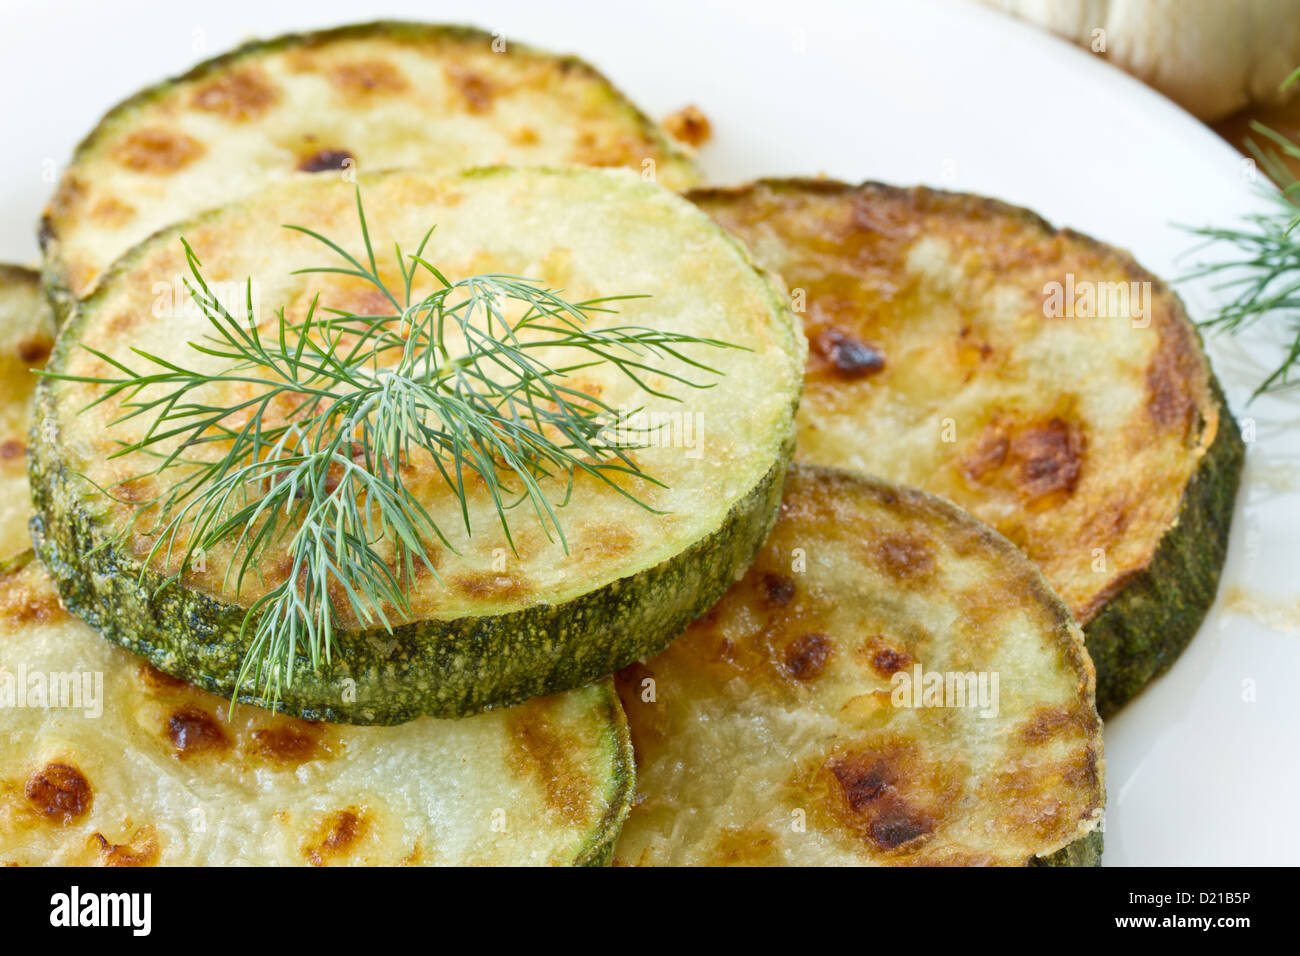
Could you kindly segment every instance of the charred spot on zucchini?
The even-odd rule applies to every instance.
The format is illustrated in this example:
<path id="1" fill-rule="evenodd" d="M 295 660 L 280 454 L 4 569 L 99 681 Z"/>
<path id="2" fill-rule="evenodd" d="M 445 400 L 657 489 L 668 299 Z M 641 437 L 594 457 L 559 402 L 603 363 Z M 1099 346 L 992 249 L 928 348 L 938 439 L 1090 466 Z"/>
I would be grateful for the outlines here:
<path id="1" fill-rule="evenodd" d="M 355 163 L 355 157 L 345 150 L 323 149 L 314 152 L 300 161 L 297 167 L 299 171 L 310 172 L 341 171 L 347 169 L 349 161 Z"/>
<path id="2" fill-rule="evenodd" d="M 427 511 L 440 516 L 445 542 L 430 541 L 430 567 L 413 578 L 402 613 L 386 609 L 392 632 L 344 607 L 337 626 L 338 650 L 318 667 L 300 652 L 292 687 L 282 687 L 281 706 L 296 717 L 389 724 L 424 714 L 455 717 L 584 684 L 660 647 L 722 593 L 771 528 L 789 455 L 805 345 L 777 284 L 751 264 L 742 247 L 681 198 L 626 171 L 499 169 L 444 175 L 403 171 L 363 178 L 366 219 L 377 250 L 438 223 L 422 255 L 448 273 L 530 274 L 579 302 L 628 291 L 629 275 L 650 298 L 629 300 L 592 320 L 592 328 L 641 328 L 724 339 L 738 348 L 679 350 L 714 369 L 717 378 L 671 407 L 707 429 L 686 447 L 665 441 L 632 448 L 639 470 L 657 481 L 637 481 L 631 471 L 610 483 L 580 471 L 570 488 L 561 477 L 536 479 L 564 515 L 564 542 L 541 523 L 513 517 L 506 537 L 491 486 L 475 481 L 451 487 L 433 464 L 404 469 L 403 480 Z M 138 452 L 110 458 L 110 452 L 138 439 L 154 420 L 147 415 L 109 426 L 123 412 L 122 398 L 93 383 L 112 361 L 128 361 L 136 345 L 187 364 L 208 320 L 186 309 L 156 316 L 144 298 L 185 264 L 184 234 L 215 283 L 254 281 L 273 329 L 272 310 L 332 309 L 373 316 L 369 287 L 354 276 L 292 274 L 321 264 L 315 239 L 279 228 L 288 221 L 330 236 L 354 234 L 358 201 L 349 185 L 319 178 L 286 186 L 170 229 L 134 250 L 77 309 L 61 337 L 37 401 L 51 426 L 33 434 L 34 537 L 70 609 L 159 668 L 216 693 L 265 705 L 271 702 L 240 669 L 249 642 L 239 634 L 249 607 L 290 577 L 290 543 L 278 539 L 258 555 L 258 572 L 234 587 L 231 541 L 217 545 L 163 588 L 176 569 L 144 533 L 121 536 L 157 476 L 135 480 L 157 460 Z M 606 365 L 573 367 L 564 382 L 618 410 L 654 406 L 672 385 L 668 365 L 646 353 L 640 382 Z M 219 377 L 207 397 L 223 409 L 247 398 L 245 383 Z M 190 458 L 218 449 L 186 444 Z"/>
<path id="3" fill-rule="evenodd" d="M 634 772 L 626 722 L 610 680 L 463 721 L 425 718 L 396 727 L 361 727 L 305 721 L 236 705 L 155 671 L 147 662 L 109 643 L 58 606 L 58 595 L 39 562 L 31 561 L 0 570 L 0 734 L 11 743 L 0 755 L 0 865 L 419 865 L 581 865 L 606 863 L 632 797 Z M 40 619 L 19 610 L 42 606 L 53 609 Z"/>
<path id="4" fill-rule="evenodd" d="M 1077 624 L 1035 567 L 1010 542 L 941 498 L 844 471 L 795 464 L 787 478 L 780 518 L 753 566 L 704 617 L 658 655 L 619 673 L 616 680 L 630 724 L 638 769 L 637 797 L 615 852 L 615 863 L 632 865 L 1098 865 L 1105 776 L 1100 721 L 1094 705 L 1094 671 Z M 772 581 L 790 581 L 778 588 L 789 600 L 772 602 Z"/>
<path id="5" fill-rule="evenodd" d="M 809 180 L 771 180 L 732 189 L 698 189 L 691 198 L 751 247 L 759 263 L 781 274 L 806 307 L 802 317 L 812 345 L 799 417 L 797 460 L 858 469 L 944 496 L 970 511 L 1024 549 L 1066 601 L 1084 629 L 1098 675 L 1098 708 L 1104 716 L 1114 712 L 1178 657 L 1214 601 L 1243 460 L 1244 444 L 1178 296 L 1124 253 L 1069 230 L 1056 230 L 1032 213 L 993 200 L 930 190 Z M 843 374 L 835 344 L 843 337 L 869 344 L 884 360 L 867 375 Z"/>
<path id="6" fill-rule="evenodd" d="M 299 174 L 411 167 L 445 170 L 493 164 L 627 166 L 650 174 L 668 188 L 686 188 L 699 178 L 689 156 L 595 69 L 577 58 L 551 54 L 471 28 L 394 21 L 371 23 L 255 41 L 136 94 L 109 112 L 77 149 L 46 211 L 41 231 L 46 289 L 61 319 L 71 299 L 83 297 L 114 259 L 160 228 Z"/>
<path id="7" fill-rule="evenodd" d="M 19 554 L 32 546 L 27 526 L 32 513 L 27 475 L 28 434 L 31 398 L 37 383 L 37 376 L 31 371 L 43 366 L 53 346 L 54 328 L 50 311 L 40 292 L 39 273 L 22 267 L 0 264 L 0 562 Z"/>

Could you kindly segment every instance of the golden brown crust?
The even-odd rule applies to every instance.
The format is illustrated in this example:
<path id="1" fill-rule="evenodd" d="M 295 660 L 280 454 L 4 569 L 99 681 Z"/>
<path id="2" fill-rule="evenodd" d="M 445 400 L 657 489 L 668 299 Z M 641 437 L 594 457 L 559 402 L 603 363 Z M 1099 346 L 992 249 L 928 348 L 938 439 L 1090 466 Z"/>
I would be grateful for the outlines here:
<path id="1" fill-rule="evenodd" d="M 31 514 L 27 475 L 27 460 L 30 400 L 38 379 L 32 370 L 41 368 L 50 354 L 54 338 L 53 321 L 40 290 L 38 274 L 32 270 L 0 263 L 0 562 L 30 547 L 27 523 Z"/>
<path id="2" fill-rule="evenodd" d="M 0 753 L 0 864 L 138 866 L 148 865 L 565 864 L 590 862 L 608 851 L 630 799 L 631 771 L 624 720 L 609 683 L 534 702 L 524 708 L 458 721 L 423 720 L 392 728 L 361 728 L 304 721 L 228 702 L 166 675 L 110 644 L 58 608 L 57 594 L 39 562 L 31 560 L 0 571 L 0 738 L 8 742 Z M 23 608 L 41 608 L 40 613 L 9 613 Z"/>
<path id="3" fill-rule="evenodd" d="M 700 148 L 712 137 L 712 126 L 708 118 L 699 108 L 692 104 L 677 111 L 664 118 L 663 124 L 667 132 L 677 140 L 693 148 Z"/>
<path id="4" fill-rule="evenodd" d="M 800 420 L 799 460 L 859 468 L 917 486 L 960 503 L 1028 551 L 1085 625 L 1134 572 L 1149 565 L 1162 536 L 1175 520 L 1184 490 L 1220 425 L 1209 367 L 1177 297 L 1129 256 L 1069 229 L 1055 229 L 1027 210 L 982 197 L 868 183 L 858 186 L 820 180 L 788 180 L 693 192 L 692 199 L 750 245 L 761 263 L 782 274 L 804 305 L 803 319 L 812 347 Z M 816 344 L 831 335 L 863 343 L 879 354 L 880 365 L 861 377 L 839 374 Z M 1077 295 L 1058 316 L 1050 299 L 1055 282 L 1064 290 L 1095 288 L 1093 315 L 1071 315 Z M 1115 303 L 1101 300 L 1120 284 L 1150 298 L 1144 314 L 1104 314 Z"/>
<path id="5" fill-rule="evenodd" d="M 45 214 L 41 232 L 49 294 L 64 305 L 86 294 L 103 271 L 123 252 L 166 224 L 246 196 L 276 182 L 306 173 L 416 167 L 446 170 L 492 164 L 630 166 L 673 189 L 685 188 L 699 179 L 688 155 L 592 67 L 572 57 L 549 54 L 471 28 L 383 21 L 254 42 L 138 94 L 111 110 L 78 148 Z"/>
<path id="6" fill-rule="evenodd" d="M 1040 573 L 1009 542 L 952 505 L 920 492 L 835 470 L 795 466 L 787 480 L 781 518 L 755 564 L 715 607 L 662 653 L 617 675 L 638 759 L 638 798 L 617 850 L 619 861 L 644 864 L 736 863 L 1023 864 L 1069 845 L 1095 828 L 1104 798 L 1100 720 L 1093 705 L 1094 674 L 1078 628 Z M 940 674 L 982 698 L 921 707 L 895 694 L 918 672 Z"/>

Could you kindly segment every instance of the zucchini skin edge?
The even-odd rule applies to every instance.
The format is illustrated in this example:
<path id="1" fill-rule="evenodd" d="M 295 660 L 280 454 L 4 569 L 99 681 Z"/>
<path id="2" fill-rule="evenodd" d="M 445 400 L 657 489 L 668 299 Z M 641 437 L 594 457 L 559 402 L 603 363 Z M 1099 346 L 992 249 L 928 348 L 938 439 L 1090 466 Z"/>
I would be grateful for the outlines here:
<path id="1" fill-rule="evenodd" d="M 1214 600 L 1227 551 L 1231 522 L 1246 451 L 1236 421 L 1230 413 L 1220 385 L 1210 372 L 1210 387 L 1218 407 L 1217 433 L 1185 487 L 1175 522 L 1164 533 L 1149 563 L 1122 582 L 1121 588 L 1083 628 L 1087 647 L 1097 669 L 1097 710 L 1104 719 L 1111 716 L 1153 679 L 1169 669 L 1197 632 Z"/>
<path id="2" fill-rule="evenodd" d="M 613 859 L 617 843 L 635 797 L 636 785 L 636 771 L 630 727 L 612 679 L 605 679 L 602 705 L 612 731 L 610 738 L 615 749 L 607 810 L 590 838 L 578 852 L 572 865 L 587 867 L 609 866 Z"/>
<path id="3" fill-rule="evenodd" d="M 145 87 L 113 106 L 75 148 L 66 168 L 70 169 L 99 146 L 101 139 L 136 108 L 153 102 L 181 83 L 200 80 L 254 56 L 299 47 L 310 47 L 338 40 L 378 38 L 417 43 L 443 40 L 491 44 L 497 36 L 476 26 L 393 19 L 382 19 L 317 30 L 291 32 L 268 38 L 255 38 L 195 65 L 184 72 Z M 557 53 L 510 40 L 508 49 L 520 55 L 551 60 L 561 70 L 584 74 L 607 95 L 647 134 L 688 184 L 702 177 L 691 153 L 674 140 L 601 71 L 575 54 Z M 73 292 L 66 265 L 61 256 L 58 230 L 48 207 L 43 211 L 36 237 L 44 259 L 41 274 L 42 291 L 51 307 L 57 327 L 69 316 L 80 297 Z M 108 272 L 107 267 L 91 286 L 90 292 Z"/>
<path id="4" fill-rule="evenodd" d="M 412 622 L 387 632 L 380 628 L 340 632 L 344 652 L 318 674 L 300 654 L 294 684 L 283 693 L 277 709 L 301 719 L 346 723 L 391 725 L 423 716 L 460 717 L 585 685 L 666 646 L 728 589 L 737 569 L 749 566 L 776 521 L 787 466 L 794 448 L 792 423 L 776 460 L 755 486 L 730 509 L 720 526 L 684 550 L 658 564 L 557 605 L 540 603 L 505 614 Z M 269 709 L 271 701 L 235 684 L 245 647 L 238 637 L 246 609 L 174 583 L 162 588 L 164 576 L 113 545 L 114 533 L 88 512 L 83 480 L 60 463 L 38 428 L 34 427 L 30 471 L 37 513 L 30 523 L 38 555 L 52 575 L 66 607 L 112 641 L 146 659 L 158 669 L 224 697 Z M 36 423 L 52 416 L 48 387 L 38 386 Z"/>
<path id="5" fill-rule="evenodd" d="M 1046 856 L 1032 858 L 1027 865 L 1035 867 L 1101 867 L 1104 838 L 1102 830 L 1098 827 L 1054 853 Z"/>

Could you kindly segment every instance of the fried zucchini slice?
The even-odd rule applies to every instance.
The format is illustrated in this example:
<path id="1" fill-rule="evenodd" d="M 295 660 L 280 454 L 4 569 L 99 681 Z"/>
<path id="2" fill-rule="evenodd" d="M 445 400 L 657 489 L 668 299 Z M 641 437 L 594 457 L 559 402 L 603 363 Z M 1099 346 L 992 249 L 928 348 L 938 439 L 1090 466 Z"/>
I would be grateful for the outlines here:
<path id="1" fill-rule="evenodd" d="M 137 94 L 111 110 L 75 151 L 45 215 L 41 233 L 47 289 L 62 319 L 69 297 L 83 297 L 113 260 L 161 227 L 249 195 L 273 183 L 301 176 L 405 167 L 445 170 L 494 164 L 629 166 L 675 190 L 694 184 L 698 178 L 692 158 L 596 70 L 576 57 L 550 54 L 472 28 L 404 22 L 379 22 L 255 41 Z"/>
<path id="2" fill-rule="evenodd" d="M 1217 591 L 1243 459 L 1244 444 L 1178 296 L 1124 253 L 1070 230 L 1056 230 L 1028 210 L 965 194 L 817 181 L 772 181 L 693 194 L 699 205 L 750 246 L 760 263 L 784 275 L 802 312 L 810 347 L 796 458 L 807 462 L 858 469 L 947 497 L 1002 533 L 1033 558 L 1083 626 L 1098 675 L 1098 708 L 1109 716 L 1173 662 L 1197 630 Z"/>
<path id="3" fill-rule="evenodd" d="M 1104 766 L 1100 720 L 1094 706 L 1094 673 L 1077 626 L 1037 569 L 1007 540 L 942 499 L 846 471 L 795 465 L 787 479 L 780 519 L 755 563 L 723 599 L 658 656 L 620 671 L 617 682 L 629 720 L 638 770 L 637 797 L 615 852 L 615 862 L 632 865 L 1097 864 L 1100 856 Z"/>
<path id="4" fill-rule="evenodd" d="M 606 863 L 629 804 L 634 774 L 626 723 L 610 681 L 465 720 L 420 719 L 394 728 L 313 723 L 235 705 L 175 679 L 106 641 L 61 609 L 58 594 L 38 561 L 0 571 L 0 736 L 9 743 L 0 753 L 0 865 L 565 865 Z"/>
<path id="5" fill-rule="evenodd" d="M 593 314 L 588 327 L 643 326 L 718 338 L 743 348 L 682 347 L 682 352 L 721 374 L 690 373 L 705 388 L 691 389 L 646 372 L 646 385 L 669 390 L 681 403 L 664 402 L 607 364 L 576 371 L 564 383 L 627 412 L 642 408 L 664 426 L 648 446 L 630 450 L 641 468 L 664 485 L 629 478 L 617 488 L 582 475 L 559 513 L 569 551 L 522 507 L 510 513 L 515 554 L 484 482 L 465 488 L 472 536 L 459 521 L 461 503 L 429 462 L 405 480 L 442 527 L 455 551 L 429 544 L 438 573 L 415 580 L 409 618 L 394 609 L 395 632 L 361 623 L 340 607 L 343 653 L 318 672 L 303 658 L 282 706 L 294 716 L 357 723 L 393 723 L 424 714 L 456 716 L 576 687 L 661 648 L 720 596 L 750 560 L 772 527 L 790 454 L 806 344 L 778 283 L 754 267 L 741 246 L 686 200 L 627 171 L 570 168 L 557 170 L 499 168 L 448 174 L 392 172 L 362 179 L 366 218 L 377 251 L 416 242 L 436 223 L 424 256 L 452 278 L 488 272 L 533 276 L 576 302 L 643 292 L 650 297 L 617 303 L 618 312 Z M 144 433 L 152 416 L 109 427 L 121 411 L 117 398 L 88 409 L 103 388 L 79 382 L 46 380 L 38 387 L 33 452 L 34 536 L 68 606 L 111 639 L 148 658 L 158 669 L 231 697 L 246 648 L 238 633 L 248 605 L 287 576 L 287 540 L 270 547 L 237 596 L 225 577 L 232 553 L 215 549 L 178 585 L 157 589 L 165 575 L 160 553 L 137 584 L 151 541 L 141 535 L 119 542 L 126 517 L 159 493 L 158 479 L 122 482 L 151 469 L 154 459 L 135 453 L 109 460 L 110 452 Z M 183 235 L 204 264 L 208 282 L 240 284 L 251 275 L 259 290 L 261 319 L 274 334 L 274 309 L 301 318 L 318 292 L 321 306 L 369 313 L 377 292 L 352 276 L 292 275 L 295 269 L 332 264 L 317 242 L 281 227 L 286 222 L 315 229 L 362 256 L 353 186 L 331 180 L 286 184 L 257 198 L 170 228 L 135 249 L 76 310 L 56 342 L 50 369 L 75 376 L 103 376 L 108 367 L 80 344 L 125 361 L 134 345 L 190 362 L 208 321 L 196 310 L 155 310 L 156 288 L 184 271 Z M 205 393 L 208 402 L 243 401 L 247 385 L 219 383 Z M 540 481 L 553 502 L 566 500 L 563 476 Z M 263 703 L 247 685 L 238 689 L 240 700 Z M 651 369 L 671 367 L 646 354 Z"/>
<path id="6" fill-rule="evenodd" d="M 30 400 L 38 378 L 31 371 L 43 365 L 53 345 L 54 331 L 50 312 L 40 292 L 39 273 L 22 267 L 0 264 L 0 563 L 31 547 L 27 525 L 32 513 L 27 475 L 27 453 Z"/>

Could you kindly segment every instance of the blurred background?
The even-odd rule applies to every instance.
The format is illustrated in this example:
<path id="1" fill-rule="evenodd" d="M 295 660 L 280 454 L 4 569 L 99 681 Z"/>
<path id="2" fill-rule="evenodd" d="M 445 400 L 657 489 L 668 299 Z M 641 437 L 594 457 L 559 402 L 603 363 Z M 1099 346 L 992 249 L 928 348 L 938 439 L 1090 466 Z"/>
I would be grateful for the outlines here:
<path id="1" fill-rule="evenodd" d="M 1292 143 L 1300 141 L 1300 81 L 1287 82 L 1300 66 L 1300 0 L 979 0 L 989 6 L 1061 36 L 1142 80 L 1211 126 L 1243 153 L 1256 158 L 1258 149 L 1272 150 L 1292 177 L 1300 176 L 1300 156 L 1289 153 L 1266 132 L 1270 129 Z M 1286 178 L 1264 164 L 1275 180 Z"/>

